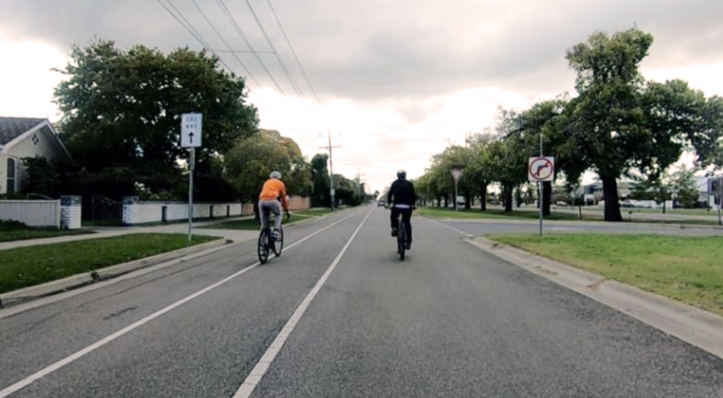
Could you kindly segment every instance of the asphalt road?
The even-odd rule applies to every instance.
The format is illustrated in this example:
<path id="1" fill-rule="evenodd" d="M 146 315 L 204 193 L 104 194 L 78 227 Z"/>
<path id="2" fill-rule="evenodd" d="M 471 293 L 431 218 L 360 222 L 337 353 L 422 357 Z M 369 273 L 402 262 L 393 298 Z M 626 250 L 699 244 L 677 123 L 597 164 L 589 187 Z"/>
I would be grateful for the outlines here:
<path id="1" fill-rule="evenodd" d="M 395 258 L 395 242 L 388 236 L 388 211 L 375 207 L 340 212 L 318 222 L 287 228 L 284 254 L 262 266 L 256 266 L 255 241 L 241 244 L 28 311 L 0 319 L 0 397 L 272 397 L 723 397 L 723 360 L 598 303 L 487 254 L 463 241 L 460 232 L 473 233 L 487 223 L 442 222 L 413 217 L 415 242 L 404 263 Z"/>

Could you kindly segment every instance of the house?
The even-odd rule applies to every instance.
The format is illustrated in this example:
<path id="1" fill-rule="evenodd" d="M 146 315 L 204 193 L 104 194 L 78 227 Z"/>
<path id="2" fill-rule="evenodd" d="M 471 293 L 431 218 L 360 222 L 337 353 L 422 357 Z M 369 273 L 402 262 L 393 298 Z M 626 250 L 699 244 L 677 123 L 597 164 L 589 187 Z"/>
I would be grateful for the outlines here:
<path id="1" fill-rule="evenodd" d="M 14 193 L 20 191 L 23 183 L 24 171 L 23 158 L 32 157 L 43 157 L 49 160 L 71 160 L 71 156 L 59 138 L 53 126 L 48 119 L 36 118 L 6 117 L 0 117 L 0 195 Z"/>

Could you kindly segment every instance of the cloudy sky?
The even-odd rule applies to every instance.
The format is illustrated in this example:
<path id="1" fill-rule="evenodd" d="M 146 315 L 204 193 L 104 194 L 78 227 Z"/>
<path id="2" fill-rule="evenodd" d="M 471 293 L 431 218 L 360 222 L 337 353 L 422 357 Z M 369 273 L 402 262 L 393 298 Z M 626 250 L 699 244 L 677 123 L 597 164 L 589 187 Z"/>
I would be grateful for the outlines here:
<path id="1" fill-rule="evenodd" d="M 723 2 L 715 0 L 375 0 L 23 0 L 0 0 L 0 115 L 59 118 L 52 100 L 52 90 L 62 77 L 49 69 L 65 66 L 71 44 L 85 45 L 97 38 L 114 40 L 121 49 L 138 43 L 166 51 L 185 46 L 199 50 L 206 46 L 215 51 L 232 71 L 247 78 L 250 102 L 259 108 L 261 128 L 276 129 L 295 140 L 309 159 L 332 140 L 334 172 L 352 178 L 359 173 L 372 190 L 381 190 L 395 178 L 396 169 L 405 168 L 411 178 L 421 176 L 433 155 L 492 124 L 498 106 L 522 110 L 539 100 L 574 91 L 574 76 L 565 59 L 565 51 L 597 31 L 610 33 L 635 27 L 654 35 L 654 43 L 640 70 L 649 80 L 683 79 L 709 96 L 723 94 Z"/>

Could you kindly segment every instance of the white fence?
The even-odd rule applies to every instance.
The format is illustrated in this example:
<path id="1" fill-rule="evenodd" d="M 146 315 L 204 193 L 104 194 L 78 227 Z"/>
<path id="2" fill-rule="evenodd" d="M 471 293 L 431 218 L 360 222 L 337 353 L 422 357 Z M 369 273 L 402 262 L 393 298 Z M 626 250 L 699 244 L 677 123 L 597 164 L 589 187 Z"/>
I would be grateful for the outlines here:
<path id="1" fill-rule="evenodd" d="M 141 202 L 130 199 L 125 199 L 123 205 L 123 225 L 130 225 L 153 222 L 164 222 L 188 219 L 188 213 L 189 207 L 187 203 L 177 202 Z M 237 216 L 242 216 L 242 204 L 238 202 L 234 203 L 198 203 L 193 205 L 193 218 L 215 218 Z"/>
<path id="2" fill-rule="evenodd" d="M 53 227 L 60 228 L 61 224 L 61 200 L 0 200 L 0 220 L 8 221 L 9 220 L 21 222 L 28 226 L 35 227 Z"/>

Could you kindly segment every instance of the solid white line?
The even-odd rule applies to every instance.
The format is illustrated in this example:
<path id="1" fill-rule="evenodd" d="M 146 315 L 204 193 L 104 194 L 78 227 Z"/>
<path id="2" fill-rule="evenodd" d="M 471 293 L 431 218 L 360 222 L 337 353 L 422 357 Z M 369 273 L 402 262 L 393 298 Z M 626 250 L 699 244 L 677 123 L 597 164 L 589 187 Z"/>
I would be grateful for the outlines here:
<path id="1" fill-rule="evenodd" d="M 257 262 L 250 266 L 231 275 L 156 312 L 143 318 L 128 326 L 61 360 L 35 373 L 30 376 L 7 387 L 0 391 L 0 398 L 4 398 L 59 369 L 64 366 L 103 346 L 137 328 L 182 305 L 218 287 L 252 269 L 258 266 L 261 263 Z M 287 250 L 291 249 L 316 235 L 353 216 L 354 214 L 349 215 L 313 233 L 289 246 Z"/>
<path id="2" fill-rule="evenodd" d="M 312 301 L 325 283 L 366 221 L 374 209 L 372 209 L 366 215 L 325 273 L 324 273 L 315 286 L 299 306 L 280 332 L 270 346 L 234 395 L 233 398 L 248 398 L 251 394 L 264 375 L 289 336 L 296 326 Z"/>

